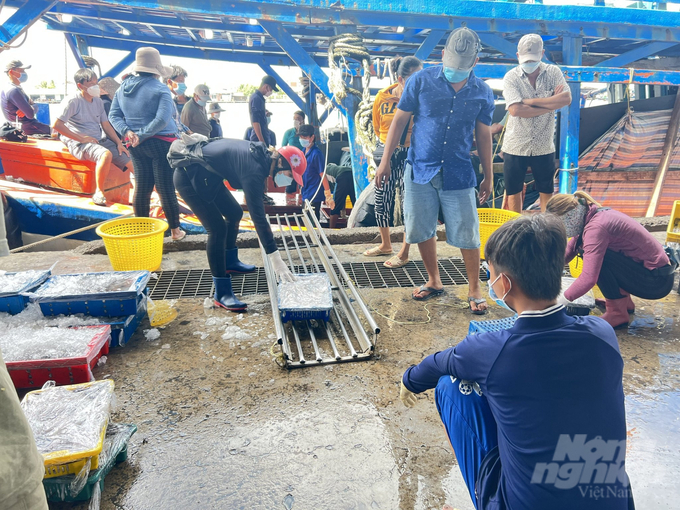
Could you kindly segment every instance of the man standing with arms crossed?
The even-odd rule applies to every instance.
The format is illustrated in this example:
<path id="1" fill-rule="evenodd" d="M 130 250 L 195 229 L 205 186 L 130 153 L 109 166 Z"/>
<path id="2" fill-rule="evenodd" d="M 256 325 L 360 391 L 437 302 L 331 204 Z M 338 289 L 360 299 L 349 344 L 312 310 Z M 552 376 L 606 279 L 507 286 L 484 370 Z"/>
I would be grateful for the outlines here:
<path id="1" fill-rule="evenodd" d="M 559 67 L 541 62 L 544 52 L 542 38 L 537 34 L 527 34 L 520 39 L 517 53 L 519 64 L 504 76 L 503 94 L 506 101 L 506 108 L 510 114 L 502 147 L 504 162 L 504 177 L 509 209 L 518 213 L 522 211 L 522 195 L 527 168 L 531 167 L 536 189 L 540 194 L 541 211 L 544 212 L 554 190 L 555 160 L 555 111 L 571 103 L 571 92 Z"/>
<path id="2" fill-rule="evenodd" d="M 405 169 L 405 189 L 404 206 L 406 242 L 418 245 L 428 276 L 427 283 L 412 293 L 413 299 L 420 301 L 443 294 L 444 290 L 439 273 L 436 249 L 436 231 L 439 209 L 443 211 L 446 227 L 447 243 L 460 248 L 464 259 L 469 283 L 468 300 L 471 312 L 477 315 L 486 313 L 487 305 L 483 295 L 479 278 L 480 250 L 479 225 L 475 195 L 476 180 L 470 157 L 474 132 L 485 179 L 480 184 L 479 203 L 486 202 L 492 188 L 492 138 L 490 128 L 494 108 L 493 93 L 490 87 L 472 73 L 481 47 L 477 33 L 467 28 L 458 28 L 450 34 L 443 52 L 443 65 L 430 67 L 415 74 L 407 82 L 386 139 L 384 156 L 376 173 L 375 184 L 379 189 L 383 184 L 383 179 L 390 177 L 389 154 L 393 153 L 410 118 L 414 116 L 411 144 Z"/>

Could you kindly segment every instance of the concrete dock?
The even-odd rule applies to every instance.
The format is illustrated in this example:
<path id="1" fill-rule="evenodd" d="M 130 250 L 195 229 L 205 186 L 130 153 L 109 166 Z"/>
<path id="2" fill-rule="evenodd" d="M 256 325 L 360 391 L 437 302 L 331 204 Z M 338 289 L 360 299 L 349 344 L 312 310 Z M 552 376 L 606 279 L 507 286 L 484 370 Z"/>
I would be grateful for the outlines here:
<path id="1" fill-rule="evenodd" d="M 151 327 L 146 320 L 126 347 L 113 349 L 106 364 L 95 369 L 95 378 L 112 378 L 117 385 L 114 421 L 138 424 L 139 430 L 130 443 L 128 460 L 109 473 L 102 496 L 101 510 L 196 509 L 386 509 L 440 509 L 446 503 L 459 510 L 474 509 L 437 414 L 431 391 L 421 396 L 415 408 L 407 410 L 397 398 L 402 371 L 429 354 L 456 344 L 466 335 L 471 317 L 465 301 L 467 287 L 453 285 L 441 299 L 429 301 L 428 309 L 410 299 L 410 289 L 360 289 L 382 330 L 373 361 L 287 371 L 276 365 L 272 316 L 267 294 L 245 296 L 250 311 L 242 316 L 204 307 L 202 298 L 177 300 L 178 318 L 161 330 L 160 339 L 147 342 L 143 332 Z M 636 299 L 637 312 L 629 329 L 617 332 L 625 364 L 624 381 L 627 409 L 628 447 L 627 467 L 638 509 L 676 509 L 680 491 L 676 485 L 680 469 L 680 298 L 675 289 L 668 297 L 654 303 Z M 107 255 L 78 252 L 50 252 L 17 254 L 0 260 L 0 270 L 45 269 L 58 262 L 54 273 L 111 270 Z M 203 251 L 174 251 L 164 255 L 163 270 L 208 268 Z M 342 261 L 373 261 L 360 255 L 370 244 L 343 244 L 334 248 Z M 259 249 L 241 249 L 242 260 L 262 265 Z M 493 304 L 484 320 L 509 316 L 507 312 Z M 440 258 L 461 255 L 440 241 Z M 226 326 L 238 326 L 242 334 L 223 339 Z M 51 509 L 86 509 L 87 506 L 51 505 Z M 412 248 L 411 259 L 419 258 L 417 247 Z"/>

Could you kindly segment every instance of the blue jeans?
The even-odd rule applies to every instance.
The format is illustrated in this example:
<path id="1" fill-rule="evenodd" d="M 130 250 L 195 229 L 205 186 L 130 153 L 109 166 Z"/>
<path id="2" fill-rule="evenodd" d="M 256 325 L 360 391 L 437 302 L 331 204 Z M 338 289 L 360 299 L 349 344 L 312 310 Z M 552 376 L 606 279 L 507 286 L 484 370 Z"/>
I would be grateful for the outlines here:
<path id="1" fill-rule="evenodd" d="M 476 508 L 482 508 L 479 503 L 495 496 L 500 469 L 500 462 L 497 455 L 498 450 L 497 427 L 486 397 L 479 395 L 470 382 L 457 380 L 450 376 L 443 376 L 439 380 L 435 390 L 435 402 L 471 497 Z M 484 474 L 480 477 L 482 470 Z"/>
<path id="2" fill-rule="evenodd" d="M 447 243 L 460 249 L 475 249 L 480 248 L 479 222 L 474 188 L 459 190 L 444 190 L 441 172 L 435 175 L 430 182 L 423 184 L 417 184 L 413 182 L 413 171 L 411 165 L 407 161 L 404 174 L 404 219 L 406 234 L 406 242 L 410 244 L 418 244 L 435 237 L 440 208 L 443 213 L 446 229 Z"/>

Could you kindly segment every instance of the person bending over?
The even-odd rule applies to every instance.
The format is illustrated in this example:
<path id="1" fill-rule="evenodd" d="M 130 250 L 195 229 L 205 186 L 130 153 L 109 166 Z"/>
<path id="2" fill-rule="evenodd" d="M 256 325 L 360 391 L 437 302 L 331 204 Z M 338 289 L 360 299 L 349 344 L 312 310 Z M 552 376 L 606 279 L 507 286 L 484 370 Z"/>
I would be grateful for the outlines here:
<path id="1" fill-rule="evenodd" d="M 567 238 L 571 238 L 566 249 L 565 262 L 569 263 L 577 254 L 583 257 L 583 272 L 564 293 L 565 300 L 573 301 L 585 294 L 597 284 L 606 299 L 603 304 L 599 299 L 597 304 L 607 309 L 601 317 L 615 327 L 626 327 L 629 322 L 629 313 L 636 311 L 631 295 L 646 299 L 660 299 L 668 295 L 672 289 L 676 264 L 672 264 L 660 243 L 639 223 L 621 212 L 602 207 L 584 191 L 578 191 L 572 195 L 560 194 L 551 198 L 547 205 L 547 211 L 560 217 L 565 225 Z"/>
<path id="2" fill-rule="evenodd" d="M 555 216 L 542 214 L 531 217 L 522 217 L 501 226 L 488 240 L 485 251 L 490 271 L 489 295 L 499 304 L 516 312 L 518 316 L 513 328 L 470 335 L 455 346 L 427 357 L 419 365 L 408 368 L 402 378 L 400 398 L 409 408 L 417 402 L 416 394 L 434 388 L 436 405 L 471 497 L 478 510 L 624 510 L 634 507 L 625 467 L 626 439 L 625 403 L 622 382 L 623 363 L 614 329 L 599 317 L 571 317 L 556 300 L 560 293 L 566 243 L 565 228 Z"/>
<path id="3" fill-rule="evenodd" d="M 224 184 L 224 179 L 235 189 L 242 189 L 245 195 L 249 212 L 259 238 L 278 278 L 285 281 L 292 281 L 293 275 L 281 258 L 265 213 L 263 198 L 267 178 L 271 175 L 278 186 L 287 186 L 293 181 L 292 170 L 302 174 L 306 165 L 304 154 L 294 147 L 284 147 L 277 152 L 269 149 L 262 143 L 231 139 L 205 140 L 200 143 L 202 155 L 194 164 L 187 165 L 180 157 L 175 162 L 171 148 L 170 163 L 174 168 L 174 184 L 180 195 L 199 219 L 208 233 L 207 254 L 215 288 L 214 301 L 216 305 L 231 311 L 244 311 L 248 305 L 234 297 L 231 282 L 231 273 L 248 273 L 256 270 L 255 266 L 243 263 L 239 260 L 236 241 L 243 212 L 241 206 Z"/>

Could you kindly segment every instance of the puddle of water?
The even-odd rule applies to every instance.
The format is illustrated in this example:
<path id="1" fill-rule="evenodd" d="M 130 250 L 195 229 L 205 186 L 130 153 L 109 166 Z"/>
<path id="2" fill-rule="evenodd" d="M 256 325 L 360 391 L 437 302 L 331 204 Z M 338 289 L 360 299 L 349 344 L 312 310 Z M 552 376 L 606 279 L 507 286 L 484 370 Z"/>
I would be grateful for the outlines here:
<path id="1" fill-rule="evenodd" d="M 643 315 L 641 316 L 635 316 L 634 320 L 630 323 L 628 330 L 628 334 L 632 336 L 647 336 L 653 333 L 654 329 L 659 334 L 669 333 L 673 328 L 674 321 L 672 317 L 667 317 L 656 315 Z"/>
<path id="2" fill-rule="evenodd" d="M 631 482 L 637 508 L 671 508 L 669 502 L 678 500 L 680 493 L 677 483 L 680 472 L 680 391 L 651 394 L 651 392 L 644 396 L 630 396 L 626 398 L 628 437 L 626 466 Z"/>

